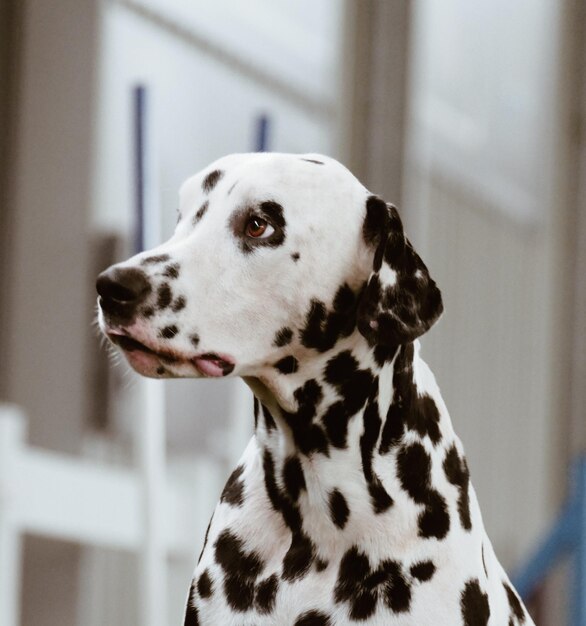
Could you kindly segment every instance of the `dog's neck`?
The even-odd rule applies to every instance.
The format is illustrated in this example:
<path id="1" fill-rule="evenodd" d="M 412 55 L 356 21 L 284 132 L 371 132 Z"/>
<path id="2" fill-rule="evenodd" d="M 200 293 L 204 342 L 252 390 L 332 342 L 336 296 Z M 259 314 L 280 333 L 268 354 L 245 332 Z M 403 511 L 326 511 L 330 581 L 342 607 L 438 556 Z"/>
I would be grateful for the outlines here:
<path id="1" fill-rule="evenodd" d="M 389 543 L 404 543 L 421 536 L 444 536 L 449 525 L 448 509 L 459 510 L 459 496 L 468 485 L 467 468 L 432 374 L 418 355 L 419 343 L 373 350 L 358 333 L 353 333 L 333 350 L 316 356 L 290 375 L 271 374 L 261 378 L 245 379 L 255 394 L 256 445 L 261 456 L 264 485 L 272 509 L 281 516 L 301 551 L 313 551 L 318 543 L 321 558 L 339 551 L 340 540 L 350 545 L 358 539 L 353 534 L 369 529 L 372 543 Z M 454 486 L 451 503 L 433 487 L 431 479 L 438 465 Z M 389 532 L 389 523 L 364 523 L 377 517 L 382 520 L 392 514 L 394 531 Z"/>

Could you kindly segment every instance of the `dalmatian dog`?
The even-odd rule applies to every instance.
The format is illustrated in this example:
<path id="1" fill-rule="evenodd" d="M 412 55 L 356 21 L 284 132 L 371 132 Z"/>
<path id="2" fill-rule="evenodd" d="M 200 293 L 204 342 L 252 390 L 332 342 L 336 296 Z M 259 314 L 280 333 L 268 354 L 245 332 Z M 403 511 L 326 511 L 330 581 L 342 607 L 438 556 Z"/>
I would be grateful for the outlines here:
<path id="1" fill-rule="evenodd" d="M 152 378 L 241 376 L 254 393 L 254 436 L 227 482 L 211 520 L 189 592 L 185 626 L 335 626 L 348 624 L 414 626 L 517 626 L 534 624 L 496 557 L 486 533 L 460 440 L 456 436 L 433 374 L 421 358 L 418 337 L 427 331 L 443 312 L 440 291 L 406 236 L 396 209 L 368 191 L 343 165 L 323 155 L 264 154 L 227 155 L 185 182 L 180 191 L 179 222 L 168 242 L 107 269 L 97 278 L 100 328 L 138 373 Z"/>

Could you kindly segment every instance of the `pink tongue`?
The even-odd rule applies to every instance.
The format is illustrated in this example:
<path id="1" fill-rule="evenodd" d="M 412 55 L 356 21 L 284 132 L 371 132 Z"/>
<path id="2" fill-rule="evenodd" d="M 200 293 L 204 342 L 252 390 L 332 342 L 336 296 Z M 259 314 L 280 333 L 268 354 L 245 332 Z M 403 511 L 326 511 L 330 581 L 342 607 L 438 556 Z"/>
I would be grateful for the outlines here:
<path id="1" fill-rule="evenodd" d="M 203 374 L 207 376 L 214 377 L 220 377 L 224 376 L 224 371 L 220 364 L 217 361 L 208 359 L 196 358 L 195 360 L 195 364 L 198 370 Z"/>

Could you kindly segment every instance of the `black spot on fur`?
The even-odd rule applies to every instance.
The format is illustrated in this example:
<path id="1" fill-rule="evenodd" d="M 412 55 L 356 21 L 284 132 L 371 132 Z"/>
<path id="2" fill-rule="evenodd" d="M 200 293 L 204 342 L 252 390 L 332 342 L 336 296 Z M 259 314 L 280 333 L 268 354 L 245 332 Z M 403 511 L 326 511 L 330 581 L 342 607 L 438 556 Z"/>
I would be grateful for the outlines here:
<path id="1" fill-rule="evenodd" d="M 382 561 L 376 569 L 372 569 L 367 556 L 354 547 L 347 551 L 342 559 L 334 592 L 336 602 L 347 602 L 350 607 L 350 619 L 355 620 L 366 620 L 374 614 L 379 598 L 395 613 L 401 613 L 409 610 L 411 601 L 411 591 L 410 586 L 397 562 L 390 560 Z"/>
<path id="2" fill-rule="evenodd" d="M 300 259 L 300 253 L 296 252 L 291 254 L 291 258 L 296 262 Z"/>
<path id="3" fill-rule="evenodd" d="M 320 611 L 315 610 L 311 610 L 304 613 L 298 617 L 293 626 L 331 626 L 332 623 L 328 615 Z"/>
<path id="4" fill-rule="evenodd" d="M 153 316 L 155 312 L 153 307 L 147 307 L 143 309 L 141 313 L 143 317 L 148 318 L 152 317 Z"/>
<path id="5" fill-rule="evenodd" d="M 318 160 L 305 158 L 300 159 L 302 160 L 311 163 L 321 165 L 325 164 L 323 162 Z"/>
<path id="6" fill-rule="evenodd" d="M 490 610 L 487 593 L 482 592 L 478 579 L 472 579 L 467 582 L 461 593 L 460 603 L 464 626 L 487 626 L 490 615 Z"/>
<path id="7" fill-rule="evenodd" d="M 381 454 L 385 454 L 398 443 L 402 436 L 405 427 L 416 432 L 422 437 L 427 436 L 435 446 L 441 439 L 441 432 L 439 426 L 439 412 L 432 398 L 426 394 L 419 396 L 414 380 L 413 364 L 414 354 L 414 345 L 410 343 L 401 347 L 394 364 L 393 379 L 393 397 L 387 413 L 379 450 Z"/>
<path id="8" fill-rule="evenodd" d="M 260 410 L 260 403 L 256 396 L 253 396 L 253 403 L 254 425 L 256 430 L 258 427 L 258 421 Z"/>
<path id="9" fill-rule="evenodd" d="M 471 521 L 469 501 L 469 470 L 465 459 L 460 457 L 454 444 L 447 452 L 443 465 L 444 471 L 450 483 L 456 486 L 459 490 L 458 505 L 458 509 L 461 525 L 465 530 L 470 531 L 472 527 Z"/>
<path id="10" fill-rule="evenodd" d="M 199 626 L 198 610 L 195 604 L 195 581 L 192 581 L 189 594 L 186 608 L 186 612 L 184 622 L 184 626 Z"/>
<path id="11" fill-rule="evenodd" d="M 425 538 L 434 537 L 438 539 L 443 539 L 449 531 L 450 521 L 445 500 L 431 485 L 431 460 L 423 445 L 416 443 L 401 447 L 397 455 L 397 474 L 403 488 L 413 499 L 417 503 L 425 506 L 419 517 L 419 535 Z"/>
<path id="12" fill-rule="evenodd" d="M 207 199 L 201 206 L 195 214 L 192 221 L 193 226 L 195 226 L 203 217 L 207 211 L 209 206 L 209 202 Z"/>
<path id="13" fill-rule="evenodd" d="M 268 614 L 273 611 L 279 584 L 277 575 L 273 574 L 268 578 L 262 581 L 258 584 L 256 592 L 255 605 L 258 612 L 262 614 Z"/>
<path id="14" fill-rule="evenodd" d="M 292 500 L 296 502 L 299 496 L 300 492 L 306 488 L 305 478 L 299 457 L 294 456 L 288 458 L 285 463 L 283 470 L 283 479 L 286 490 Z"/>
<path id="15" fill-rule="evenodd" d="M 349 286 L 344 283 L 338 290 L 335 296 L 332 311 L 327 311 L 324 303 L 314 299 L 306 316 L 305 326 L 301 331 L 301 342 L 306 347 L 315 349 L 321 353 L 331 349 L 340 338 L 349 336 L 354 330 L 356 323 L 356 310 L 358 302 L 357 297 Z"/>
<path id="16" fill-rule="evenodd" d="M 198 347 L 200 340 L 200 338 L 198 334 L 194 333 L 190 335 L 189 339 L 191 343 L 194 347 Z"/>
<path id="17" fill-rule="evenodd" d="M 163 273 L 164 276 L 170 278 L 170 279 L 174 279 L 178 278 L 180 266 L 179 263 L 174 263 L 166 266 Z"/>
<path id="18" fill-rule="evenodd" d="M 167 308 L 170 304 L 172 300 L 172 293 L 170 287 L 167 283 L 163 283 L 159 288 L 157 294 L 157 308 L 162 309 Z"/>
<path id="19" fill-rule="evenodd" d="M 283 562 L 283 578 L 291 582 L 302 577 L 310 568 L 314 558 L 314 545 L 303 532 L 293 534 L 290 547 L 285 556 Z"/>
<path id="20" fill-rule="evenodd" d="M 184 309 L 186 305 L 186 301 L 185 297 L 181 296 L 180 296 L 172 303 L 171 308 L 173 312 L 178 312 L 183 309 Z"/>
<path id="21" fill-rule="evenodd" d="M 152 256 L 144 258 L 141 262 L 141 264 L 145 265 L 156 264 L 162 263 L 167 261 L 170 260 L 170 256 L 167 254 L 162 254 L 160 255 Z"/>
<path id="22" fill-rule="evenodd" d="M 321 572 L 325 570 L 328 566 L 328 562 L 323 560 L 319 558 L 316 558 L 315 562 L 316 570 L 317 572 Z"/>
<path id="23" fill-rule="evenodd" d="M 223 176 L 224 172 L 220 170 L 214 170 L 206 175 L 202 183 L 202 188 L 204 192 L 210 192 L 216 185 Z"/>
<path id="24" fill-rule="evenodd" d="M 411 566 L 410 571 L 412 577 L 422 582 L 429 581 L 435 573 L 436 569 L 434 564 L 430 561 L 421 561 Z"/>
<path id="25" fill-rule="evenodd" d="M 159 337 L 167 339 L 171 339 L 177 335 L 178 331 L 178 327 L 174 325 L 170 325 L 165 327 L 159 331 Z"/>
<path id="26" fill-rule="evenodd" d="M 335 525 L 341 529 L 344 528 L 348 520 L 350 512 L 346 499 L 338 489 L 334 489 L 329 495 L 329 506 L 331 518 Z"/>
<path id="27" fill-rule="evenodd" d="M 223 490 L 221 497 L 221 502 L 225 502 L 233 506 L 242 506 L 244 499 L 244 484 L 241 478 L 245 466 L 240 465 L 232 472 Z"/>
<path id="28" fill-rule="evenodd" d="M 287 327 L 283 327 L 277 332 L 273 341 L 273 345 L 277 347 L 282 347 L 289 344 L 292 340 L 293 336 L 293 332 L 291 328 Z"/>
<path id="29" fill-rule="evenodd" d="M 207 569 L 206 568 L 199 578 L 197 582 L 197 588 L 200 598 L 206 599 L 211 596 L 213 592 L 212 581 L 210 577 Z"/>
<path id="30" fill-rule="evenodd" d="M 228 530 L 224 530 L 219 536 L 215 544 L 215 559 L 225 573 L 224 582 L 224 589 L 227 603 L 233 610 L 241 612 L 249 610 L 253 606 L 256 579 L 262 572 L 264 565 L 259 556 L 253 552 L 245 552 L 242 541 Z"/>
<path id="31" fill-rule="evenodd" d="M 262 410 L 266 429 L 270 432 L 276 429 L 276 424 L 273 417 L 268 409 L 265 405 L 262 405 Z"/>
<path id="32" fill-rule="evenodd" d="M 315 451 L 328 454 L 328 443 L 324 432 L 321 426 L 314 423 L 313 419 L 316 415 L 317 406 L 322 398 L 322 391 L 320 385 L 313 379 L 309 379 L 303 386 L 296 389 L 294 395 L 298 408 L 294 413 L 283 411 L 283 416 L 292 431 L 295 442 L 301 452 L 308 455 Z"/>
<path id="33" fill-rule="evenodd" d="M 360 439 L 361 458 L 363 471 L 366 480 L 371 501 L 375 513 L 379 514 L 387 510 L 393 503 L 391 496 L 387 493 L 379 478 L 374 471 L 372 467 L 373 459 L 373 454 L 379 435 L 381 427 L 381 419 L 379 414 L 378 401 L 378 378 L 374 378 L 371 384 L 371 392 L 365 409 L 363 415 L 364 427 L 364 431 Z"/>
<path id="34" fill-rule="evenodd" d="M 517 595 L 510 585 L 503 581 L 503 586 L 506 592 L 509 604 L 512 614 L 517 620 L 519 624 L 523 624 L 525 621 L 525 612 L 521 603 Z"/>
<path id="35" fill-rule="evenodd" d="M 291 374 L 297 372 L 298 368 L 298 361 L 294 356 L 290 355 L 281 359 L 273 365 L 278 370 L 283 374 Z"/>
<path id="36" fill-rule="evenodd" d="M 344 406 L 344 402 L 340 401 L 330 406 L 323 417 L 323 421 L 330 443 L 335 447 L 344 449 L 347 445 L 347 433 L 350 416 Z"/>
<path id="37" fill-rule="evenodd" d="M 328 383 L 336 388 L 342 399 L 346 411 L 351 415 L 357 413 L 364 405 L 371 389 L 374 378 L 370 371 L 358 369 L 358 364 L 356 360 L 352 355 L 350 351 L 343 351 L 328 361 L 325 370 L 325 378 Z"/>
<path id="38" fill-rule="evenodd" d="M 165 367 L 161 366 L 159 366 L 156 371 L 157 374 L 161 376 L 165 374 L 167 371 Z"/>

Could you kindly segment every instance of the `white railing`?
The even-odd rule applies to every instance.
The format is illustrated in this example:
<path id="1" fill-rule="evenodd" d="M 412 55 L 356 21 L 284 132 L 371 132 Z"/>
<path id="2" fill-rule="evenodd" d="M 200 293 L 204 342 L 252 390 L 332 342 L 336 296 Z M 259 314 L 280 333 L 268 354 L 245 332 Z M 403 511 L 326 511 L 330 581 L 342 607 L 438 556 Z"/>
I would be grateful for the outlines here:
<path id="1" fill-rule="evenodd" d="M 162 399 L 146 387 L 144 418 L 136 432 L 137 467 L 122 468 L 78 457 L 67 456 L 27 445 L 25 438 L 26 418 L 16 406 L 0 404 L 0 625 L 19 626 L 22 535 L 28 533 L 90 545 L 133 552 L 141 557 L 138 596 L 140 623 L 144 626 L 160 626 L 168 621 L 165 611 L 167 589 L 166 572 L 168 556 L 193 558 L 214 505 L 225 470 L 221 462 L 210 457 L 197 457 L 188 472 L 169 471 L 164 458 L 164 416 Z M 240 421 L 242 413 L 236 409 L 233 413 L 236 422 Z M 236 406 L 240 406 L 238 391 L 235 395 Z"/>

